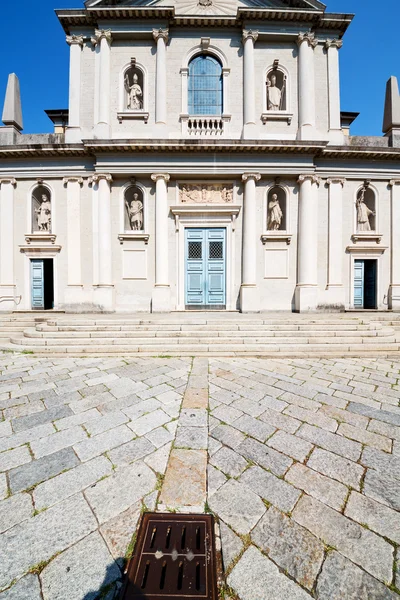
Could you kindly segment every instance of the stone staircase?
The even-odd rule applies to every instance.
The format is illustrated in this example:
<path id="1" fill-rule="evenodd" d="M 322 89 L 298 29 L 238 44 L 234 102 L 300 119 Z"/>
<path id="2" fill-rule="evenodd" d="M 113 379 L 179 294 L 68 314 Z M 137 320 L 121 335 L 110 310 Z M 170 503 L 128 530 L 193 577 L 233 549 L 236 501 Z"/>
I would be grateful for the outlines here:
<path id="1" fill-rule="evenodd" d="M 117 315 L 69 315 L 46 318 L 33 316 L 29 322 L 21 316 L 20 329 L 13 331 L 6 320 L 0 322 L 9 335 L 10 343 L 1 347 L 8 350 L 31 352 L 39 356 L 193 356 L 236 356 L 297 357 L 400 356 L 400 321 L 392 318 L 376 319 L 377 315 L 368 316 L 330 315 L 245 315 L 228 313 L 180 314 L 167 315 L 125 316 Z"/>

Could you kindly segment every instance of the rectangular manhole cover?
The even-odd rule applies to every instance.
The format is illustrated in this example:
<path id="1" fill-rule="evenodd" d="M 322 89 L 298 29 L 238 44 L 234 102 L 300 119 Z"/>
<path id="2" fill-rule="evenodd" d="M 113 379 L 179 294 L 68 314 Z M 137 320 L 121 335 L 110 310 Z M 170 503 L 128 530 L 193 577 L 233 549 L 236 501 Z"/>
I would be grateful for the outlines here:
<path id="1" fill-rule="evenodd" d="M 196 515 L 148 513 L 144 515 L 139 531 L 135 552 L 128 566 L 127 578 L 121 600 L 156 600 L 164 598 L 171 600 L 194 599 L 217 600 L 217 584 L 214 537 L 214 520 L 212 515 Z"/>

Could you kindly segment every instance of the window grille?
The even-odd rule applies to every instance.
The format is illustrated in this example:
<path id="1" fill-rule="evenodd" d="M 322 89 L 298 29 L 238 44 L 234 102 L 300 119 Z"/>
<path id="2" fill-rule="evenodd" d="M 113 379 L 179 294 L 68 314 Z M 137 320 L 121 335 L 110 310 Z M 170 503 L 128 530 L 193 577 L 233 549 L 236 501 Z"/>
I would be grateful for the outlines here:
<path id="1" fill-rule="evenodd" d="M 196 242 L 190 241 L 188 244 L 188 258 L 191 259 L 202 259 L 202 242 Z"/>
<path id="2" fill-rule="evenodd" d="M 192 60 L 189 65 L 188 96 L 188 109 L 190 115 L 221 115 L 223 108 L 222 66 L 218 60 L 211 56 L 207 55 L 199 55 Z"/>
<path id="3" fill-rule="evenodd" d="M 213 241 L 209 243 L 209 259 L 223 259 L 223 243 L 220 241 Z"/>

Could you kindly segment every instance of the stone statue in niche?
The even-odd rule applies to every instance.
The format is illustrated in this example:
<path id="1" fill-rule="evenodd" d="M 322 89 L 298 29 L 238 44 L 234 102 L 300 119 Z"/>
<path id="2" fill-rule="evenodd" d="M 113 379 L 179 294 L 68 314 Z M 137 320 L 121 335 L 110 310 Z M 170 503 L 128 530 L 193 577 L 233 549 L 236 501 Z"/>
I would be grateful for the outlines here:
<path id="1" fill-rule="evenodd" d="M 201 203 L 206 204 L 229 203 L 233 203 L 233 186 L 222 184 L 181 184 L 179 192 L 181 203 Z"/>
<path id="2" fill-rule="evenodd" d="M 125 194 L 125 206 L 126 210 L 125 229 L 133 231 L 143 231 L 143 205 L 142 194 L 138 188 L 129 188 Z"/>
<path id="3" fill-rule="evenodd" d="M 125 88 L 127 95 L 127 110 L 143 110 L 143 91 L 142 87 L 139 82 L 139 70 L 131 67 L 125 74 Z"/>
<path id="4" fill-rule="evenodd" d="M 285 110 L 285 99 L 286 79 L 280 71 L 274 71 L 268 75 L 266 84 L 267 86 L 267 111 L 280 111 Z M 281 82 L 278 81 L 278 78 L 281 79 Z"/>
<path id="5" fill-rule="evenodd" d="M 44 188 L 42 187 L 36 190 L 33 195 L 33 231 L 46 232 L 51 233 L 51 202 L 49 192 Z"/>
<path id="6" fill-rule="evenodd" d="M 375 211 L 371 210 L 368 206 L 366 202 L 365 196 L 368 189 L 368 185 L 364 185 L 360 192 L 356 202 L 357 216 L 357 231 L 370 231 L 374 229 L 374 227 L 371 227 L 371 217 L 375 217 Z"/>
<path id="7" fill-rule="evenodd" d="M 273 193 L 271 199 L 268 204 L 267 230 L 278 231 L 281 227 L 283 216 L 283 212 L 281 208 L 278 196 L 276 193 Z"/>

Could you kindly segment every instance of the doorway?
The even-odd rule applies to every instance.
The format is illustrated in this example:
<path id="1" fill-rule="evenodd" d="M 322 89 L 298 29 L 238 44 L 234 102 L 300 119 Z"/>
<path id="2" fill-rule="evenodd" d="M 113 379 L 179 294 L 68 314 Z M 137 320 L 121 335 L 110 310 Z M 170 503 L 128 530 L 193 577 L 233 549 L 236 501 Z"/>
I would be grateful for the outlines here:
<path id="1" fill-rule="evenodd" d="M 53 259 L 31 259 L 31 287 L 32 309 L 35 310 L 50 310 L 54 308 L 54 268 Z"/>
<path id="2" fill-rule="evenodd" d="M 187 310 L 226 309 L 226 228 L 185 228 L 185 306 Z"/>
<path id="3" fill-rule="evenodd" d="M 354 308 L 363 309 L 377 309 L 377 259 L 366 259 L 364 260 L 355 260 L 354 265 Z"/>

